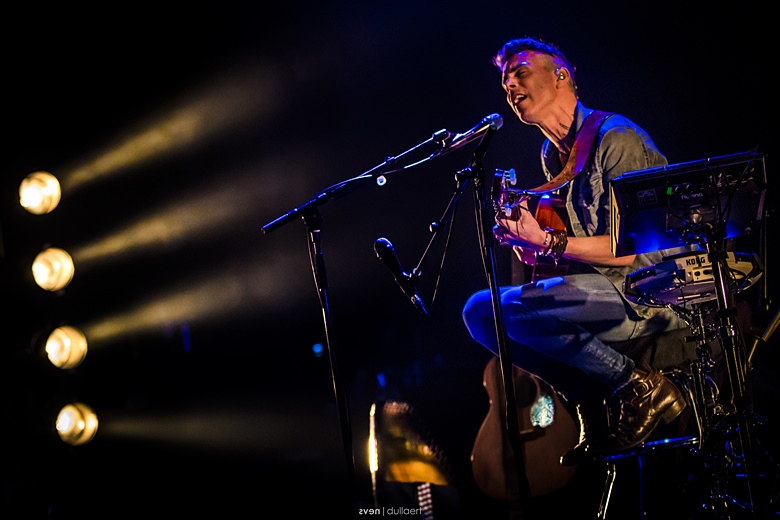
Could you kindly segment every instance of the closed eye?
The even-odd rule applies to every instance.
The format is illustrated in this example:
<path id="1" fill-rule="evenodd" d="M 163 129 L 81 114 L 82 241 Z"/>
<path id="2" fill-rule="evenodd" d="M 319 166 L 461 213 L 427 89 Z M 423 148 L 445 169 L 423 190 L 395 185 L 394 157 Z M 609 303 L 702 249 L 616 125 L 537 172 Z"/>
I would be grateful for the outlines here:
<path id="1" fill-rule="evenodd" d="M 528 72 L 522 67 L 516 67 L 505 72 L 502 76 L 502 82 L 505 86 L 510 79 L 520 77 Z"/>

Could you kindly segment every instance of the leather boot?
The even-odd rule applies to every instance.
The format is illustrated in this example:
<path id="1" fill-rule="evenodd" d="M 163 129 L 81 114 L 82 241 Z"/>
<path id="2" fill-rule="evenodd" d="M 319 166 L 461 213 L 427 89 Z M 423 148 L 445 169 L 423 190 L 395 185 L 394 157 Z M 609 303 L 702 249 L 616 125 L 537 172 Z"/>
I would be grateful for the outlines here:
<path id="1" fill-rule="evenodd" d="M 617 423 L 608 437 L 605 443 L 595 448 L 601 455 L 628 450 L 646 441 L 662 419 L 668 424 L 679 416 L 686 406 L 684 397 L 675 384 L 658 372 L 653 370 L 647 363 L 642 363 L 633 371 L 627 384 L 615 391 L 612 404 L 619 407 L 612 416 L 617 415 Z"/>

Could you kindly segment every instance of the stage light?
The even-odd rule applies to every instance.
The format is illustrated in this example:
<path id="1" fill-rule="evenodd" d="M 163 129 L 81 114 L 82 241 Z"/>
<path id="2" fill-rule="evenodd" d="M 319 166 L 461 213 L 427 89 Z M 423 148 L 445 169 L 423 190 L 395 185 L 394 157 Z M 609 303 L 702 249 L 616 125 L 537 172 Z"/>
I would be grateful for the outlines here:
<path id="1" fill-rule="evenodd" d="M 28 212 L 39 215 L 49 213 L 57 207 L 61 198 L 61 191 L 60 184 L 56 177 L 49 172 L 39 171 L 26 176 L 21 183 L 19 189 L 19 197 L 21 206 L 25 208 Z"/>
<path id="2" fill-rule="evenodd" d="M 58 248 L 48 248 L 37 255 L 32 266 L 33 277 L 37 285 L 48 291 L 57 291 L 64 288 L 71 282 L 75 270 L 72 258 L 66 251 Z"/>
<path id="3" fill-rule="evenodd" d="M 45 348 L 48 358 L 53 365 L 64 370 L 71 369 L 77 366 L 85 359 L 87 352 L 87 339 L 81 331 L 71 326 L 61 326 L 52 331 L 47 340 Z"/>
<path id="4" fill-rule="evenodd" d="M 84 403 L 76 402 L 64 406 L 59 413 L 56 422 L 56 428 L 61 439 L 68 444 L 75 446 L 82 445 L 90 442 L 97 432 L 98 424 L 98 419 L 93 409 Z"/>

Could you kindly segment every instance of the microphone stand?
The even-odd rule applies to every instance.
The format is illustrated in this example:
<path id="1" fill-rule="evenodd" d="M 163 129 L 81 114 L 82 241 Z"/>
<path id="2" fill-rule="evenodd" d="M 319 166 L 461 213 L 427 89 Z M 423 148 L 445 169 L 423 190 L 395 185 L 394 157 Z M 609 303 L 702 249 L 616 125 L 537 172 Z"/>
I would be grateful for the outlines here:
<path id="1" fill-rule="evenodd" d="M 507 346 L 507 338 L 497 279 L 495 253 L 493 245 L 492 228 L 493 216 L 495 212 L 485 184 L 485 177 L 482 159 L 495 131 L 488 131 L 483 137 L 473 155 L 471 164 L 465 169 L 472 174 L 474 186 L 474 197 L 478 232 L 485 271 L 492 297 L 495 327 L 498 343 L 498 349 L 506 410 L 506 428 L 516 475 L 507 474 L 509 478 L 509 488 L 514 496 L 514 500 L 510 500 L 510 518 L 523 519 L 523 505 L 528 503 L 531 495 L 530 488 L 525 471 L 525 466 L 513 375 L 511 355 Z"/>
<path id="2" fill-rule="evenodd" d="M 514 472 L 507 472 L 508 484 L 512 498 L 510 502 L 510 518 L 519 520 L 523 518 L 523 505 L 529 503 L 531 497 L 530 486 L 526 475 L 516 395 L 515 391 L 511 355 L 507 347 L 507 339 L 497 280 L 497 275 L 492 226 L 494 212 L 492 202 L 485 185 L 485 176 L 482 161 L 496 128 L 489 128 L 481 138 L 470 163 L 467 167 L 457 172 L 456 179 L 456 189 L 441 219 L 431 225 L 432 237 L 415 269 L 411 272 L 415 275 L 418 273 L 430 249 L 446 221 L 451 219 L 457 203 L 465 188 L 465 181 L 471 178 L 474 186 L 474 199 L 479 239 L 485 273 L 491 291 L 495 325 L 506 410 L 506 432 L 512 454 L 511 460 Z"/>
<path id="3" fill-rule="evenodd" d="M 359 501 L 357 497 L 357 480 L 352 441 L 352 430 L 349 415 L 348 398 L 342 387 L 342 381 L 339 372 L 330 301 L 325 260 L 321 244 L 322 219 L 318 208 L 331 200 L 339 198 L 365 185 L 376 176 L 386 175 L 405 168 L 393 170 L 388 169 L 401 158 L 430 143 L 440 144 L 451 134 L 444 129 L 434 133 L 431 138 L 395 157 L 391 157 L 361 175 L 335 184 L 318 193 L 313 199 L 262 226 L 262 234 L 267 234 L 294 220 L 302 219 L 308 231 L 308 248 L 313 275 L 318 294 L 322 312 L 330 365 L 333 388 L 340 422 L 342 441 L 349 481 L 352 485 L 354 506 L 350 516 L 358 515 Z"/>

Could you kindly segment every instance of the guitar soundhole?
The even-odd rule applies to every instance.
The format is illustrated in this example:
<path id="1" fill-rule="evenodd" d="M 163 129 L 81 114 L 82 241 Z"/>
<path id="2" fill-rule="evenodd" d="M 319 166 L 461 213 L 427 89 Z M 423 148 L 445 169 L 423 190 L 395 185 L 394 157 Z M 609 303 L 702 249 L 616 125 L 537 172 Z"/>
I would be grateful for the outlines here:
<path id="1" fill-rule="evenodd" d="M 516 377 L 515 380 L 517 405 L 524 408 L 533 406 L 536 402 L 538 387 L 531 377 Z"/>

